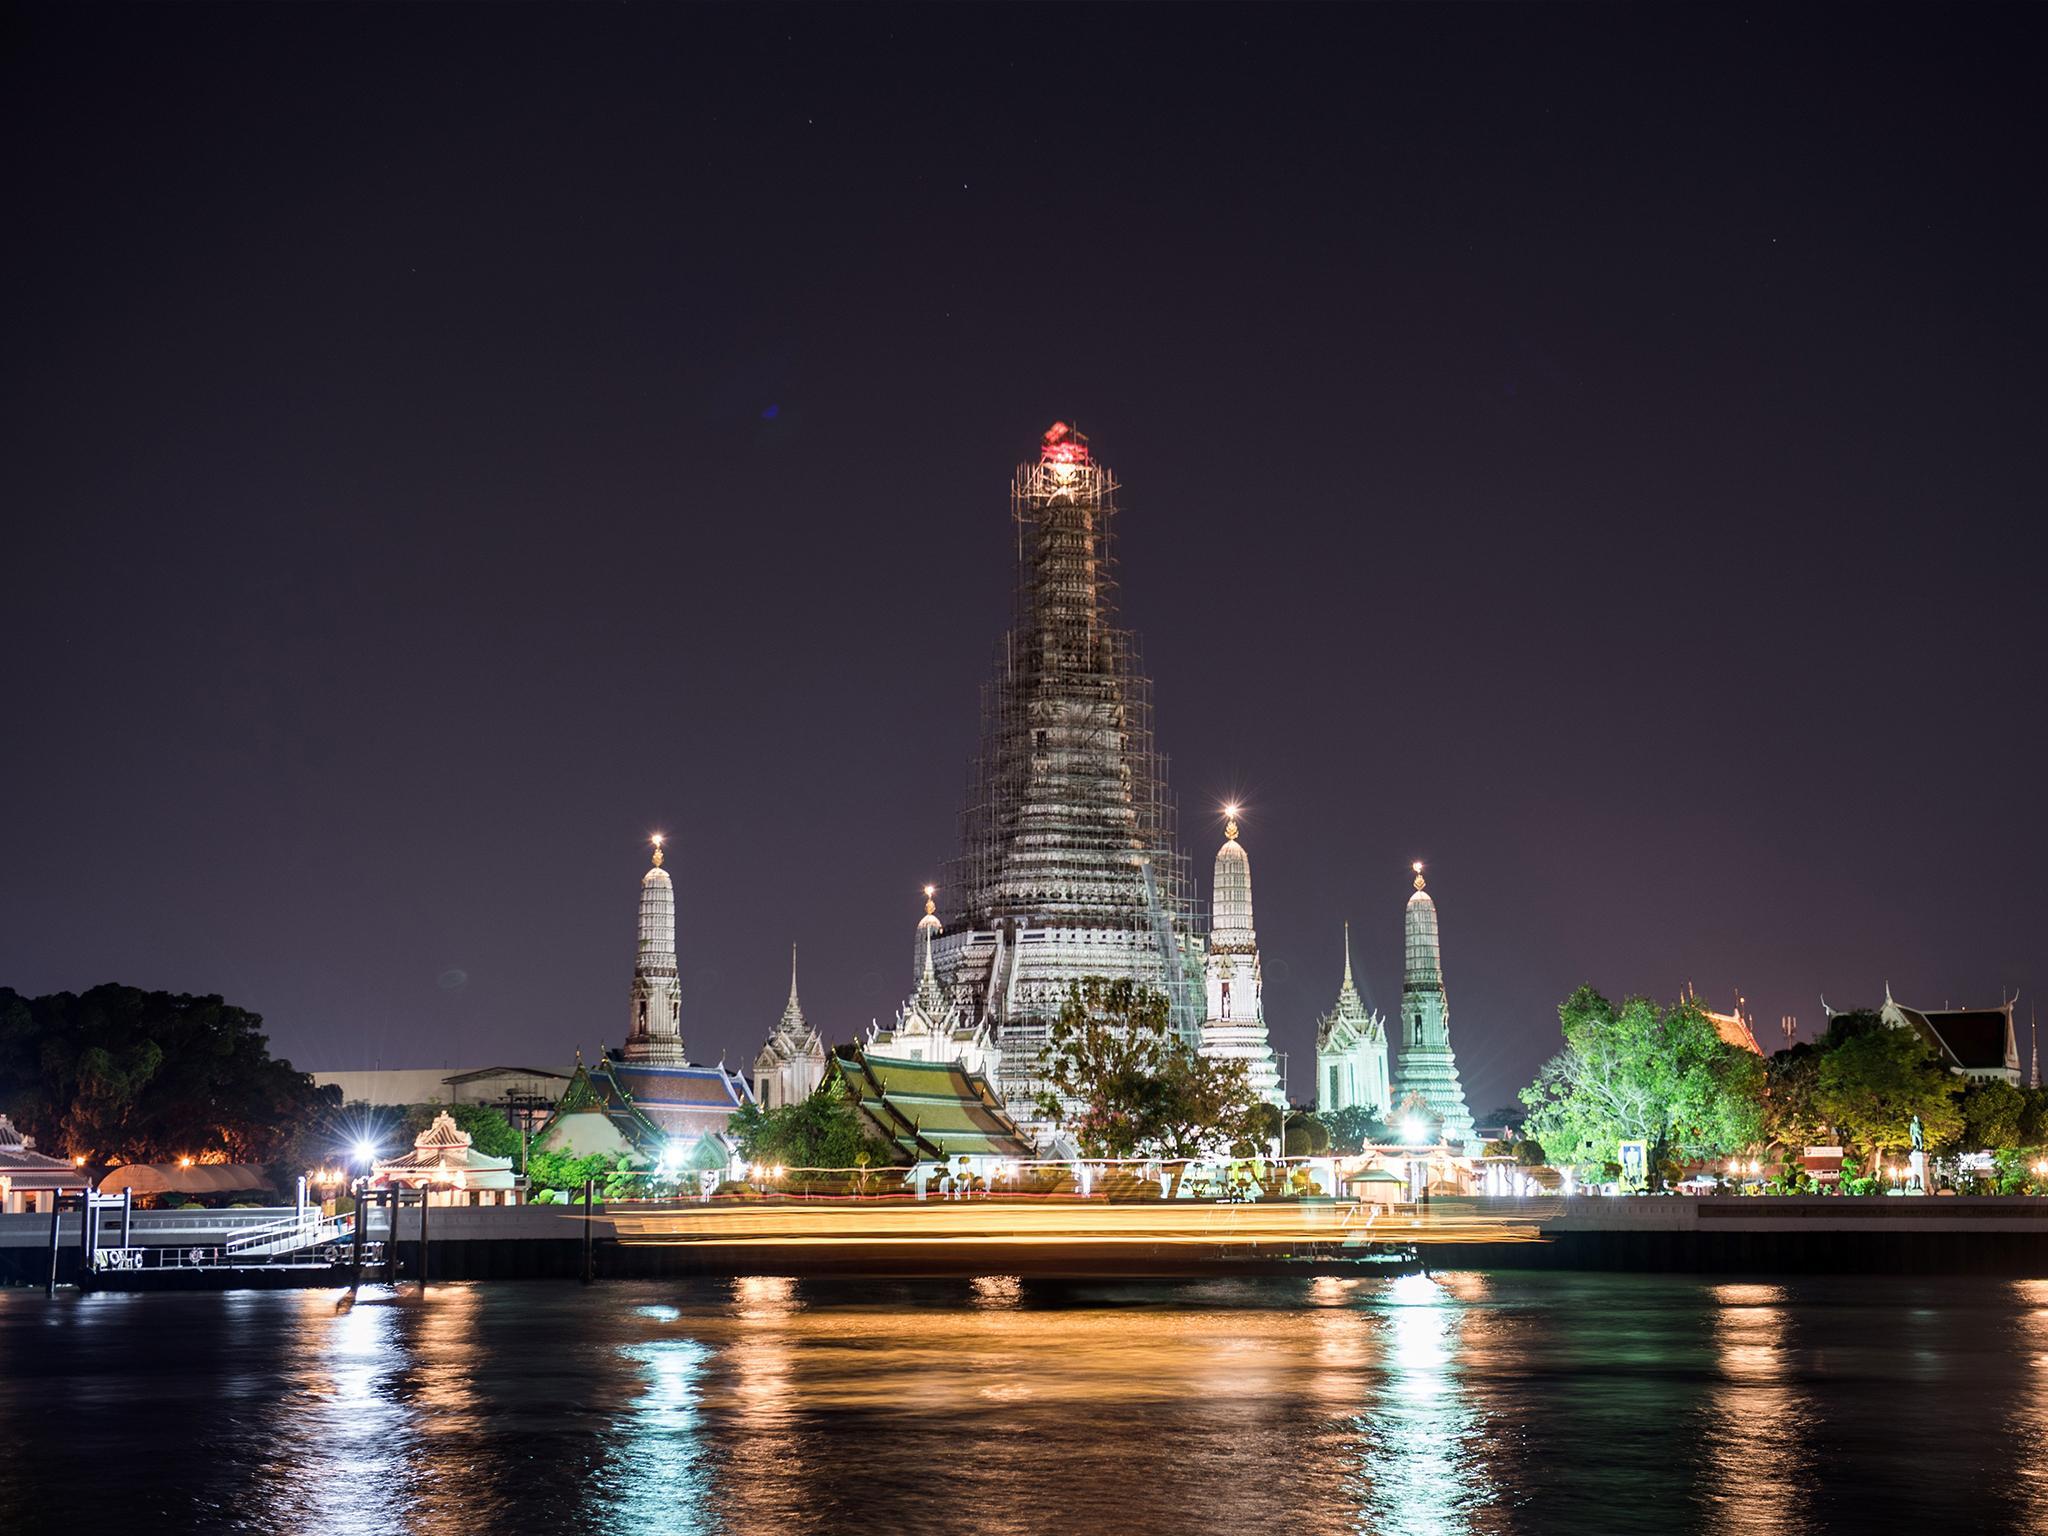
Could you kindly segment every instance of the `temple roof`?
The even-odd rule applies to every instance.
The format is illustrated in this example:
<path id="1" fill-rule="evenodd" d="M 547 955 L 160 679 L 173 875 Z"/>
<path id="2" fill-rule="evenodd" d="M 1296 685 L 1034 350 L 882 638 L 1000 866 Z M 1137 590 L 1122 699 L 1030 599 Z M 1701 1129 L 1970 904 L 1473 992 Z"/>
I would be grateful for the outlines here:
<path id="1" fill-rule="evenodd" d="M 70 1161 L 33 1151 L 28 1138 L 21 1134 L 6 1115 L 0 1113 L 0 1175 L 16 1188 L 81 1187 L 90 1181 Z"/>
<path id="2" fill-rule="evenodd" d="M 608 1118 L 625 1143 L 646 1150 L 658 1149 L 666 1144 L 666 1133 L 634 1101 L 633 1095 L 616 1080 L 612 1063 L 602 1056 L 595 1070 L 580 1063 L 535 1142 L 544 1143 L 551 1128 L 564 1116 L 582 1113 L 598 1113 Z"/>
<path id="3" fill-rule="evenodd" d="M 858 1046 L 847 1046 L 833 1053 L 833 1071 L 854 1092 L 860 1112 L 890 1145 L 899 1163 L 948 1160 L 961 1155 L 1026 1159 L 1035 1156 L 1035 1148 L 1002 1107 L 1001 1100 L 984 1076 L 966 1071 L 958 1062 L 909 1060 L 871 1055 Z"/>
<path id="4" fill-rule="evenodd" d="M 2009 1005 L 1996 1009 L 1915 1009 L 1894 1001 L 1887 986 L 1885 1012 L 1896 1012 L 1898 1020 L 1918 1032 L 1952 1069 L 1965 1072 L 2018 1071 L 2018 1063 Z"/>
<path id="5" fill-rule="evenodd" d="M 677 1106 L 735 1109 L 748 1098 L 743 1079 L 717 1066 L 668 1067 L 646 1064 L 600 1062 L 601 1067 L 608 1066 L 611 1080 L 638 1104 L 650 1108 Z"/>
<path id="6" fill-rule="evenodd" d="M 1385 1031 L 1383 1018 L 1366 1006 L 1355 984 L 1347 920 L 1344 926 L 1344 967 L 1340 990 L 1332 1010 L 1317 1021 L 1317 1049 L 1328 1049 L 1339 1031 L 1355 1032 L 1360 1038 L 1369 1041 L 1384 1040 Z"/>
<path id="7" fill-rule="evenodd" d="M 421 1132 L 415 1141 L 415 1149 L 421 1151 L 468 1148 L 473 1142 L 473 1137 L 458 1126 L 448 1111 L 443 1110 L 430 1125 Z"/>

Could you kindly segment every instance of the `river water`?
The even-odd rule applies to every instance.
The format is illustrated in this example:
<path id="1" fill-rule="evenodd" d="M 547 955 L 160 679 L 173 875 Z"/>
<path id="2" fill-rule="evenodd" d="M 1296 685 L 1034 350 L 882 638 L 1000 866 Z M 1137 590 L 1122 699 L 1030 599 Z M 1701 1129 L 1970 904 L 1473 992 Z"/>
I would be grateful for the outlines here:
<path id="1" fill-rule="evenodd" d="M 0 1532 L 617 1533 L 1188 1532 L 1583 1533 L 2048 1530 L 2048 1281 L 1883 1280 L 1722 1283 L 1667 1277 L 1456 1273 L 1371 1280 L 1266 1280 L 1045 1290 L 1001 1278 L 954 1284 L 735 1281 L 451 1284 L 394 1298 L 379 1288 L 339 1315 L 333 1292 L 62 1296 L 0 1291 Z"/>

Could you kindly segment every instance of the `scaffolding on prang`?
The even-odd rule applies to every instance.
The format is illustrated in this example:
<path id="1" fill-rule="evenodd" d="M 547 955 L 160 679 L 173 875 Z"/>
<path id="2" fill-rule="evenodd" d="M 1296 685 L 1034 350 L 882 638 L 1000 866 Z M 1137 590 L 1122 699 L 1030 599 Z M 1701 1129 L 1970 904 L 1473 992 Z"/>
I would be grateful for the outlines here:
<path id="1" fill-rule="evenodd" d="M 980 747 L 970 766 L 960 855 L 949 872 L 957 923 L 984 930 L 1010 918 L 1149 933 L 1159 941 L 1178 1027 L 1198 1029 L 1200 1005 L 1185 977 L 1186 941 L 1200 933 L 1189 860 L 1178 847 L 1175 806 L 1167 787 L 1167 759 L 1155 742 L 1151 688 L 1134 634 L 1116 624 L 1115 524 L 1118 482 L 1077 431 L 1058 423 L 1045 437 L 1038 459 L 1016 470 L 1011 497 L 1016 537 L 1016 582 L 1012 622 L 998 650 L 994 674 L 983 687 Z"/>

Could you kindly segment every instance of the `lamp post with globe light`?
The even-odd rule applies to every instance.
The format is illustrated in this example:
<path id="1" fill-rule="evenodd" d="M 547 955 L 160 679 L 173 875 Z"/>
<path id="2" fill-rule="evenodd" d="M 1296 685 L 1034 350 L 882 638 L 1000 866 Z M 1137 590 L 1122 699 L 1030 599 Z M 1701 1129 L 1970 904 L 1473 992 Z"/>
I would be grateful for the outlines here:
<path id="1" fill-rule="evenodd" d="M 1428 1201 L 1427 1124 L 1418 1116 L 1411 1115 L 1403 1118 L 1399 1127 L 1403 1148 L 1408 1160 L 1411 1202 L 1426 1205 Z"/>

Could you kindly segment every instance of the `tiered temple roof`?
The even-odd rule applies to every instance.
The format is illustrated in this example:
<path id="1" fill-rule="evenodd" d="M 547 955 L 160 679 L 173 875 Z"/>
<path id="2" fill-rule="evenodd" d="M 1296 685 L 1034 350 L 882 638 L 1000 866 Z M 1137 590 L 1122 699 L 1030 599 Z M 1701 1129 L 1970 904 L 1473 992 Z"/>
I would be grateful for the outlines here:
<path id="1" fill-rule="evenodd" d="M 879 1140 L 891 1149 L 891 1160 L 902 1166 L 927 1161 L 947 1162 L 959 1157 L 1026 1159 L 1035 1155 L 1032 1143 L 1005 1110 L 998 1094 L 985 1076 L 970 1072 L 955 1061 L 911 1061 L 872 1054 L 855 1045 L 834 1052 L 832 1072 L 851 1089 L 859 1110 Z"/>
<path id="2" fill-rule="evenodd" d="M 1914 1029 L 1956 1074 L 1974 1078 L 1998 1078 L 2018 1086 L 2022 1079 L 2013 1020 L 2014 1000 L 2003 1000 L 1998 1008 L 1919 1009 L 1896 1002 L 1887 983 L 1880 1017 L 1889 1025 Z"/>
<path id="3" fill-rule="evenodd" d="M 513 1159 L 490 1156 L 474 1149 L 472 1136 L 461 1129 L 445 1109 L 417 1136 L 412 1151 L 376 1163 L 372 1170 L 373 1182 L 473 1189 L 509 1189 L 514 1186 Z"/>

